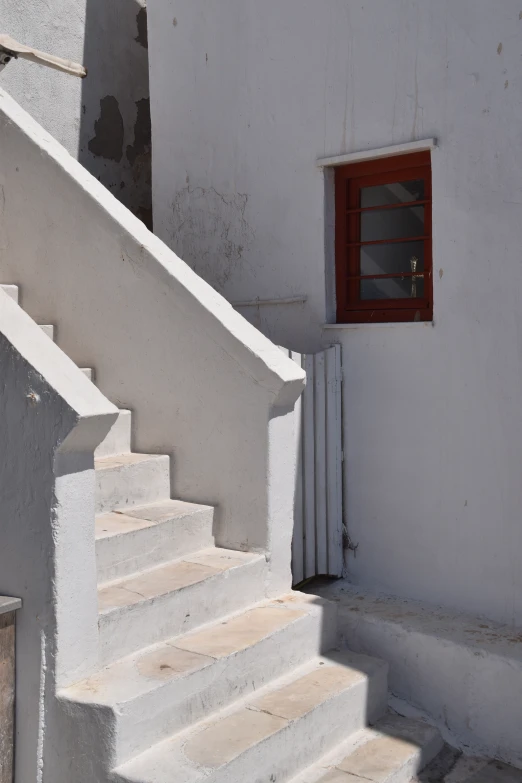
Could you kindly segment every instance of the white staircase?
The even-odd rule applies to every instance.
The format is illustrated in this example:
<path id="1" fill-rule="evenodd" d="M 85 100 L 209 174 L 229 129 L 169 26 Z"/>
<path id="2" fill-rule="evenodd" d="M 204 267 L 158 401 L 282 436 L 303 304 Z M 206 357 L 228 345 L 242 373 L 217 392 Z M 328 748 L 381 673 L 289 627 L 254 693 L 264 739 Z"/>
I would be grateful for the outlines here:
<path id="1" fill-rule="evenodd" d="M 214 546 L 212 507 L 170 499 L 170 457 L 132 452 L 132 412 L 122 409 L 113 427 L 96 451 L 97 515 L 94 524 L 98 579 L 99 670 L 92 676 L 57 695 L 66 721 L 75 783 L 284 783 L 354 783 L 368 781 L 406 783 L 442 746 L 438 732 L 425 724 L 387 715 L 387 665 L 377 659 L 337 650 L 336 604 L 297 592 L 266 601 L 267 562 L 264 554 L 226 550 Z M 18 302 L 17 286 L 1 287 Z M 55 328 L 46 324 L 41 328 L 54 340 Z"/>

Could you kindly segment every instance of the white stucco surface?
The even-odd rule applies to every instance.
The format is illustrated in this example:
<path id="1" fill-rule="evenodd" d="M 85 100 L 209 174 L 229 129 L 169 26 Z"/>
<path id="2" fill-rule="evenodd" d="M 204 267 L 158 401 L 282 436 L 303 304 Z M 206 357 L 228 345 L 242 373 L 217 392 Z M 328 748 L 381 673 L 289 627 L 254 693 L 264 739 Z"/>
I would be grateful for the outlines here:
<path id="1" fill-rule="evenodd" d="M 88 75 L 82 80 L 22 61 L 11 62 L 0 74 L 0 86 L 5 89 L 74 156 L 127 206 L 142 218 L 150 222 L 150 127 L 146 6 L 142 0 L 0 0 L 0 30 L 28 45 L 85 65 Z"/>
<path id="2" fill-rule="evenodd" d="M 58 345 L 80 366 L 94 367 L 98 386 L 108 398 L 134 413 L 133 449 L 139 452 L 169 455 L 173 461 L 171 488 L 173 497 L 217 506 L 215 532 L 218 544 L 235 549 L 267 551 L 279 547 L 268 569 L 275 582 L 267 591 L 290 588 L 290 544 L 296 455 L 293 431 L 293 406 L 304 385 L 304 372 L 234 310 L 73 159 L 5 93 L 0 93 L 0 145 L 5 153 L 0 160 L 0 191 L 3 195 L 3 209 L 0 218 L 0 279 L 21 283 L 23 308 L 38 322 L 57 324 Z"/>
<path id="3" fill-rule="evenodd" d="M 522 623 L 522 545 L 520 464 L 522 460 L 521 379 L 522 202 L 520 125 L 521 105 L 522 6 L 514 0 L 461 0 L 457 3 L 426 0 L 289 0 L 285 2 L 160 0 L 149 7 L 154 162 L 153 166 L 155 229 L 195 270 L 233 301 L 307 296 L 306 304 L 244 309 L 244 313 L 278 343 L 306 353 L 337 341 L 343 345 L 346 522 L 358 555 L 348 561 L 349 578 L 360 584 L 469 611 L 517 626 Z M 434 137 L 439 141 L 433 156 L 434 325 L 413 324 L 322 330 L 332 313 L 331 280 L 332 216 L 329 195 L 333 179 L 316 166 L 317 159 Z"/>
<path id="4" fill-rule="evenodd" d="M 304 373 L 154 236 L 11 98 L 0 89 L 0 281 L 11 281 L 0 295 L 1 420 L 6 448 L 0 474 L 5 547 L 0 553 L 0 590 L 23 598 L 18 630 L 17 763 L 15 783 L 101 779 L 100 763 L 106 774 L 115 740 L 113 715 L 105 711 L 101 722 L 87 723 L 79 743 L 75 707 L 64 711 L 56 697 L 58 691 L 92 674 L 99 666 L 151 644 L 289 590 L 292 517 L 296 456 L 293 406 L 304 386 Z M 95 511 L 170 498 L 205 500 L 215 508 L 211 533 L 217 544 L 249 552 L 222 555 L 236 561 L 223 570 L 208 568 L 213 584 L 196 578 L 193 589 L 171 589 L 163 602 L 161 578 L 134 614 L 118 604 L 99 615 L 95 543 Z M 112 469 L 92 456 L 118 417 L 117 407 L 133 411 L 132 448 L 138 453 Z M 202 560 L 221 557 L 212 550 L 193 553 L 195 571 Z M 93 367 L 99 389 L 78 368 Z M 57 345 L 37 323 L 53 324 Z M 22 310 L 12 297 L 20 287 Z M 87 777 L 75 776 L 76 764 Z"/>
<path id="5" fill-rule="evenodd" d="M 2 546 L 0 550 L 0 583 L 2 592 L 21 597 L 23 604 L 17 615 L 16 781 L 38 781 L 50 743 L 56 742 L 48 702 L 56 683 L 65 685 L 90 672 L 98 661 L 96 571 L 92 525 L 94 512 L 94 474 L 93 451 L 109 429 L 117 411 L 8 295 L 0 290 L 0 360 L 2 368 L 2 382 L 0 392 L 0 416 L 3 448 L 0 463 L 0 482 L 2 502 Z"/>
<path id="6" fill-rule="evenodd" d="M 17 61 L 5 68 L 0 75 L 0 85 L 16 96 L 21 105 L 46 127 L 48 131 L 74 155 L 78 152 L 81 117 L 82 80 L 25 62 Z M 61 56 L 79 63 L 83 62 L 85 20 L 87 0 L 53 0 L 52 4 L 44 0 L 0 0 L 0 25 L 3 32 L 28 45 Z"/>
<path id="7" fill-rule="evenodd" d="M 448 742 L 470 754 L 500 759 L 522 769 L 522 744 L 520 730 L 522 722 L 522 659 L 519 633 L 514 634 L 510 628 L 466 614 L 441 609 L 432 605 L 367 592 L 340 581 L 319 587 L 318 594 L 337 603 L 341 643 L 358 652 L 375 655 L 389 663 L 389 689 L 393 696 L 391 704 L 397 706 L 395 699 L 430 716 Z"/>

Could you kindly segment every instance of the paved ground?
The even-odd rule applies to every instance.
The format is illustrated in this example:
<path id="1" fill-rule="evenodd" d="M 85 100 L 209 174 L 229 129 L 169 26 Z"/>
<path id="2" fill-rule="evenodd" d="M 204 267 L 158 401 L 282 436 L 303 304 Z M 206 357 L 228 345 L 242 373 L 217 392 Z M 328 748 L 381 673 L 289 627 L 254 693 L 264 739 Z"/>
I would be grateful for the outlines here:
<path id="1" fill-rule="evenodd" d="M 522 771 L 499 762 L 463 756 L 460 752 L 446 745 L 441 752 L 434 760 L 412 783 L 522 783 Z"/>

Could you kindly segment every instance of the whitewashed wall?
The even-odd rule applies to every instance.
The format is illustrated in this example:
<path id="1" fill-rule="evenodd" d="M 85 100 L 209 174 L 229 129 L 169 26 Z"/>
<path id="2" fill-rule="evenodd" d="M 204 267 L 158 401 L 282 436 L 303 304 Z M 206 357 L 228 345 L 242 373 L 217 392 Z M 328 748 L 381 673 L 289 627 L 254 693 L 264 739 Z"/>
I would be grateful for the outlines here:
<path id="1" fill-rule="evenodd" d="M 38 323 L 55 324 L 60 348 L 79 366 L 95 367 L 97 387 L 110 399 L 134 412 L 133 447 L 137 452 L 172 455 L 176 466 L 171 475 L 172 497 L 217 506 L 214 533 L 218 546 L 271 553 L 266 593 L 287 590 L 291 584 L 290 559 L 296 460 L 294 406 L 304 387 L 306 375 L 179 259 L 0 89 L 0 282 L 14 281 L 21 286 L 23 309 Z"/>
<path id="2" fill-rule="evenodd" d="M 78 150 L 81 116 L 81 101 L 82 81 L 58 72 L 51 73 L 48 69 L 20 61 L 11 64 L 0 74 L 0 86 L 7 90 L 61 143 L 66 147 L 71 154 L 76 155 Z M 79 62 L 83 61 L 86 0 L 0 0 L 0 30 L 27 44 Z"/>
<path id="3" fill-rule="evenodd" d="M 82 80 L 21 61 L 11 63 L 0 75 L 0 87 L 5 89 L 75 157 L 137 215 L 150 222 L 151 201 L 150 168 L 150 126 L 146 8 L 143 0 L 6 0 L 0 0 L 0 30 L 29 45 L 86 64 L 88 77 Z"/>
<path id="4" fill-rule="evenodd" d="M 306 353 L 336 341 L 343 345 L 346 510 L 350 536 L 359 549 L 349 565 L 351 580 L 403 595 L 465 609 L 513 624 L 522 624 L 521 522 L 522 408 L 522 4 L 513 0 L 284 0 L 225 0 L 156 0 L 149 9 L 154 160 L 154 203 L 157 232 L 201 274 L 233 300 L 307 295 L 307 304 L 252 309 L 252 320 L 279 343 Z M 433 155 L 434 281 L 435 325 L 365 326 L 324 332 L 328 312 L 325 289 L 325 181 L 313 162 L 320 156 L 378 147 L 436 136 L 440 146 Z"/>

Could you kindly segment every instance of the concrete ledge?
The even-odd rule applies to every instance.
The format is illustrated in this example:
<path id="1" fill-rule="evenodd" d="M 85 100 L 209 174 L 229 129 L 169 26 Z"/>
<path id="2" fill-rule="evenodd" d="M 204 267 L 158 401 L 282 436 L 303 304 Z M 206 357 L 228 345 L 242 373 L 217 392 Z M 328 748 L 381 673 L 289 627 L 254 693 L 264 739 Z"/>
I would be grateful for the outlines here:
<path id="1" fill-rule="evenodd" d="M 389 683 L 392 694 L 426 713 L 455 744 L 474 753 L 496 758 L 522 768 L 522 632 L 468 615 L 453 612 L 419 603 L 361 591 L 343 581 L 322 585 L 310 591 L 338 602 L 340 630 L 343 645 L 354 651 L 376 656 L 387 661 L 390 667 Z"/>
<path id="2" fill-rule="evenodd" d="M 0 596 L 0 615 L 15 611 L 21 608 L 22 604 L 21 599 L 12 597 Z"/>

